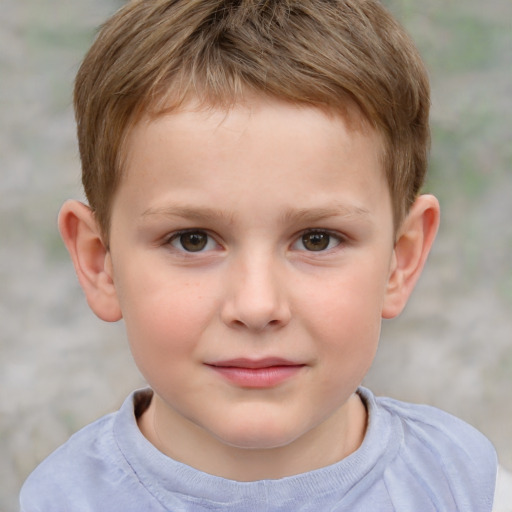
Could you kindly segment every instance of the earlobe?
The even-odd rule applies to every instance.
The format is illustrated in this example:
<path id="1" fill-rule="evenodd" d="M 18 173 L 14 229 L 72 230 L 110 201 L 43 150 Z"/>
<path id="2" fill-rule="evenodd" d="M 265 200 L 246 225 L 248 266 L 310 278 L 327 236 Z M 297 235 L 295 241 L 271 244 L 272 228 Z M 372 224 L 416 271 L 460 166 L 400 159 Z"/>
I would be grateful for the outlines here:
<path id="1" fill-rule="evenodd" d="M 119 320 L 122 316 L 114 284 L 110 254 L 102 240 L 100 232 L 93 213 L 89 207 L 79 201 L 69 200 L 63 206 L 59 214 L 58 224 L 61 236 L 72 259 L 78 279 L 86 296 L 88 304 L 96 315 L 103 320 L 113 322 Z"/>
<path id="2" fill-rule="evenodd" d="M 401 313 L 421 273 L 433 243 L 438 229 L 440 216 L 440 208 L 437 199 L 430 195 L 420 195 L 411 208 L 399 231 L 393 254 L 389 278 L 382 313 L 382 318 L 394 318 Z"/>

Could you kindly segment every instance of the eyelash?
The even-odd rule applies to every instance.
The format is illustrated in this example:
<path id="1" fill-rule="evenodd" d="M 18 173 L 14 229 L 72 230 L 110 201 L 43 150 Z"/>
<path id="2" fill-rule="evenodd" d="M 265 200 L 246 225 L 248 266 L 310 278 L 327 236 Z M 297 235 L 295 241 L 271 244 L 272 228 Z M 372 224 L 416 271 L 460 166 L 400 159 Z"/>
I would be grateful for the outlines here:
<path id="1" fill-rule="evenodd" d="M 334 249 L 343 243 L 345 239 L 342 235 L 325 229 L 310 229 L 303 232 L 297 239 L 292 246 L 293 247 L 301 242 L 304 247 L 305 245 L 305 238 L 310 235 L 327 235 L 327 246 L 325 247 L 320 246 L 319 250 L 309 250 L 305 248 L 304 249 L 305 252 L 310 252 L 312 253 L 319 252 L 323 253 Z M 333 240 L 337 241 L 334 246 L 330 246 Z M 321 242 L 323 241 L 319 240 Z"/>
<path id="2" fill-rule="evenodd" d="M 184 230 L 173 233 L 172 235 L 168 237 L 165 243 L 171 246 L 179 252 L 187 253 L 191 254 L 205 252 L 204 250 L 207 246 L 213 242 L 217 246 L 219 245 L 212 236 L 206 230 L 200 229 L 187 229 L 189 230 Z M 183 238 L 187 235 L 195 235 L 206 236 L 205 244 L 196 251 L 192 250 L 187 250 L 183 245 Z M 176 241 L 181 244 L 181 248 L 177 247 L 172 243 Z M 200 240 L 196 240 L 196 242 L 200 242 Z"/>
<path id="3" fill-rule="evenodd" d="M 298 234 L 290 248 L 303 252 L 312 253 L 325 253 L 337 248 L 340 245 L 346 242 L 346 238 L 339 234 L 325 229 L 309 229 Z M 213 243 L 216 247 L 220 246 L 213 236 L 203 229 L 188 229 L 173 233 L 166 239 L 165 244 L 173 247 L 177 252 L 187 254 L 202 253 L 211 251 L 215 247 L 207 247 Z M 306 249 L 306 236 L 318 235 L 316 242 L 318 249 Z M 188 242 L 196 245 L 197 250 L 188 250 L 184 245 L 184 237 L 187 235 L 192 235 Z M 200 235 L 194 241 L 193 235 Z M 206 239 L 200 239 L 205 235 Z M 181 247 L 173 244 L 178 243 Z M 320 238 L 325 235 L 325 239 Z M 301 244 L 302 248 L 297 247 Z M 334 240 L 335 245 L 332 245 Z"/>

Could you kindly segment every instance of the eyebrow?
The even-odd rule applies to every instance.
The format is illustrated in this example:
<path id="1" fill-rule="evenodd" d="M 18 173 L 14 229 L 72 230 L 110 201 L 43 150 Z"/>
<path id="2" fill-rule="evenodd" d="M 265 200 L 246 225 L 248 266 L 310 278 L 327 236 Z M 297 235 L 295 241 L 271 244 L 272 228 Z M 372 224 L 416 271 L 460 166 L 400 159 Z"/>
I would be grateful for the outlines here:
<path id="1" fill-rule="evenodd" d="M 174 217 L 190 220 L 190 221 L 203 222 L 214 220 L 223 220 L 229 222 L 233 222 L 234 215 L 223 210 L 205 207 L 197 207 L 184 205 L 180 206 L 170 206 L 149 208 L 142 213 L 141 217 L 143 218 L 155 216 Z"/>
<path id="2" fill-rule="evenodd" d="M 284 211 L 280 218 L 282 223 L 299 222 L 305 223 L 312 222 L 317 222 L 329 218 L 340 217 L 350 219 L 364 218 L 370 216 L 370 211 L 364 208 L 353 205 L 348 205 L 340 203 L 334 203 L 325 207 L 303 208 L 290 208 Z M 141 216 L 143 218 L 155 216 L 176 217 L 202 223 L 209 221 L 223 221 L 229 223 L 234 222 L 235 214 L 221 209 L 205 207 L 200 207 L 184 205 L 172 205 L 174 206 L 156 207 L 151 207 L 144 211 Z"/>
<path id="3" fill-rule="evenodd" d="M 325 207 L 313 208 L 287 209 L 283 214 L 282 219 L 285 222 L 304 222 L 304 223 L 324 220 L 329 218 L 340 217 L 350 219 L 364 218 L 370 216 L 370 211 L 364 208 L 353 205 L 349 205 L 338 203 L 333 203 L 333 204 Z"/>

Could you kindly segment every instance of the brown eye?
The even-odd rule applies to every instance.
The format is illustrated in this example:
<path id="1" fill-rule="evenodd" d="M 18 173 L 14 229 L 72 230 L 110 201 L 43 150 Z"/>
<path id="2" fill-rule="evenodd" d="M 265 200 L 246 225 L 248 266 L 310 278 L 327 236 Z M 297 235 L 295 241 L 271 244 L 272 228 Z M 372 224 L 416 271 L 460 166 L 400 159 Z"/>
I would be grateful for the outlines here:
<path id="1" fill-rule="evenodd" d="M 209 237 L 206 233 L 199 231 L 192 231 L 183 233 L 177 236 L 175 240 L 172 241 L 172 245 L 176 246 L 179 241 L 179 246 L 188 252 L 198 252 L 204 250 L 208 244 Z"/>
<path id="2" fill-rule="evenodd" d="M 302 243 L 305 249 L 309 251 L 322 251 L 328 248 L 330 244 L 331 237 L 328 233 L 324 232 L 310 232 L 302 235 Z"/>

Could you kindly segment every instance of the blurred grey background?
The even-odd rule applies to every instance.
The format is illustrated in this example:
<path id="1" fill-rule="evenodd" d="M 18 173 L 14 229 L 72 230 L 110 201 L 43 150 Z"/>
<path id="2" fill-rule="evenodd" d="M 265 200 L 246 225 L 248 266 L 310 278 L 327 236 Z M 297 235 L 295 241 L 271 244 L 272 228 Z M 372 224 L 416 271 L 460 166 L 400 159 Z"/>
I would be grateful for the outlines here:
<path id="1" fill-rule="evenodd" d="M 96 27 L 123 2 L 112 0 L 3 0 L 0 15 L 0 383 L 3 398 L 0 402 L 0 512 L 15 512 L 20 484 L 37 463 L 83 425 L 116 408 L 129 391 L 144 384 L 130 358 L 121 324 L 103 324 L 89 311 L 56 228 L 56 216 L 61 203 L 68 197 L 82 198 L 71 102 L 72 82 L 82 56 L 90 44 Z M 439 197 L 443 211 L 442 229 L 424 274 L 405 313 L 397 320 L 385 323 L 380 351 L 366 382 L 375 392 L 410 401 L 429 403 L 460 416 L 479 428 L 494 442 L 503 466 L 512 467 L 512 0 L 389 0 L 384 1 L 412 33 L 430 69 L 433 93 L 433 148 L 428 189 Z"/>

